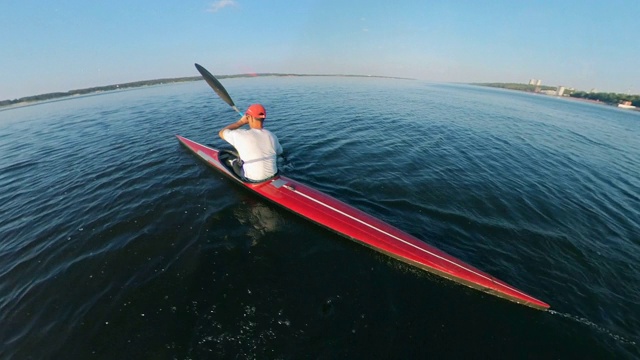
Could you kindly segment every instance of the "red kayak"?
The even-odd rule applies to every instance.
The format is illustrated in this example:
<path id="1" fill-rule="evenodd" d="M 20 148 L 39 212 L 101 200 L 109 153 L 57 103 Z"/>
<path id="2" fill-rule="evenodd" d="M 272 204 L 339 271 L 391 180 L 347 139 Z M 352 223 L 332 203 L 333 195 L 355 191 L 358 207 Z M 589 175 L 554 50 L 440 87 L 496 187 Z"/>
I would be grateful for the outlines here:
<path id="1" fill-rule="evenodd" d="M 259 183 L 252 183 L 241 180 L 225 163 L 224 158 L 227 154 L 177 135 L 181 143 L 211 166 L 250 190 L 303 217 L 332 230 L 350 239 L 409 264 L 490 294 L 541 310 L 549 309 L 549 305 L 451 256 L 392 226 L 338 200 L 291 179 L 280 175 Z"/>

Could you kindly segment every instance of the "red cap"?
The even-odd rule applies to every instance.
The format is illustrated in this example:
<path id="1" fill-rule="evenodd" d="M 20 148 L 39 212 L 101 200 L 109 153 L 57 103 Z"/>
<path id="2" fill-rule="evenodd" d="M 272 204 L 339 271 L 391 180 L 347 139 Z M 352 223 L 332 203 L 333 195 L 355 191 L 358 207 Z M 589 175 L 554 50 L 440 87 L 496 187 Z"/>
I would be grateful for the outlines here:
<path id="1" fill-rule="evenodd" d="M 266 118 L 266 111 L 264 107 L 260 104 L 253 104 L 248 107 L 248 108 L 245 114 L 248 115 L 255 117 L 255 118 L 264 119 Z"/>

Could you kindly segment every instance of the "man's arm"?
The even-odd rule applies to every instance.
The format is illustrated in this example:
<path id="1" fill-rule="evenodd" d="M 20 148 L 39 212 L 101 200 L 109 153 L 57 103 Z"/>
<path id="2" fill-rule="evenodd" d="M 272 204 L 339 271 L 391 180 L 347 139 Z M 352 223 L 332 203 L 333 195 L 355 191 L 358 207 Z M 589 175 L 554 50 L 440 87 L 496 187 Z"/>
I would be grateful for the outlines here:
<path id="1" fill-rule="evenodd" d="M 248 124 L 248 120 L 246 116 L 243 116 L 241 119 L 234 123 L 228 125 L 219 131 L 219 134 L 220 138 L 224 139 L 223 135 L 223 131 L 226 130 L 235 130 L 241 127 L 246 124 Z"/>

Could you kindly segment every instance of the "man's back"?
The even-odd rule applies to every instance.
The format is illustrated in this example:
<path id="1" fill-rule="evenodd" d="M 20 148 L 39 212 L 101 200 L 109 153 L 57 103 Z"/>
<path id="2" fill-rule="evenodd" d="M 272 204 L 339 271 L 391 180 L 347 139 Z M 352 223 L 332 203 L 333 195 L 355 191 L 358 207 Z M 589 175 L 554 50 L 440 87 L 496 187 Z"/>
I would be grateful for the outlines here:
<path id="1" fill-rule="evenodd" d="M 245 130 L 243 129 L 231 130 L 224 130 L 222 134 L 224 139 L 234 146 L 238 152 L 241 159 L 244 163 L 243 167 L 244 177 L 256 181 L 262 180 L 271 177 L 277 173 L 277 155 L 282 154 L 282 148 L 276 136 L 267 129 L 252 129 Z"/>
<path id="2" fill-rule="evenodd" d="M 219 136 L 235 147 L 238 152 L 241 159 L 244 163 L 243 168 L 243 176 L 249 180 L 258 181 L 264 180 L 276 174 L 277 172 L 277 155 L 282 154 L 282 148 L 276 136 L 269 131 L 263 128 L 263 122 L 266 117 L 266 109 L 260 104 L 251 104 L 242 118 L 236 122 L 228 125 L 219 131 Z M 245 125 L 249 125 L 250 129 L 246 130 L 239 129 Z"/>

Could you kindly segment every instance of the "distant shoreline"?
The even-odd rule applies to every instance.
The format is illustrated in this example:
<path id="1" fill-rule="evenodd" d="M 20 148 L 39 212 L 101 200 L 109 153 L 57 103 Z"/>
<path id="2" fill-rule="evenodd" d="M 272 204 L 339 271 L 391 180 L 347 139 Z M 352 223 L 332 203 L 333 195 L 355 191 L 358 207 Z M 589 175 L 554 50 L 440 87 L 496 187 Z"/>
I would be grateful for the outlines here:
<path id="1" fill-rule="evenodd" d="M 472 83 L 469 85 L 497 88 L 514 91 L 517 91 L 543 95 L 602 105 L 612 106 L 627 110 L 640 111 L 640 95 L 634 95 L 610 93 L 600 93 L 577 91 L 574 89 L 566 89 L 562 88 L 562 92 L 558 94 L 558 87 L 515 83 Z M 628 107 L 633 102 L 636 107 Z"/>
<path id="2" fill-rule="evenodd" d="M 4 100 L 0 101 L 0 108 L 13 105 L 28 105 L 37 102 L 62 98 L 79 95 L 83 95 L 101 92 L 164 84 L 197 81 L 204 79 L 200 76 L 189 77 L 167 78 L 132 82 L 72 90 L 65 92 L 56 92 L 18 98 L 11 100 Z M 326 75 L 308 74 L 269 73 L 259 73 L 257 74 L 216 75 L 217 79 L 236 78 L 265 77 L 353 77 L 376 78 L 382 78 L 404 80 L 416 80 L 409 78 L 386 76 L 362 75 L 350 75 L 330 74 Z"/>

